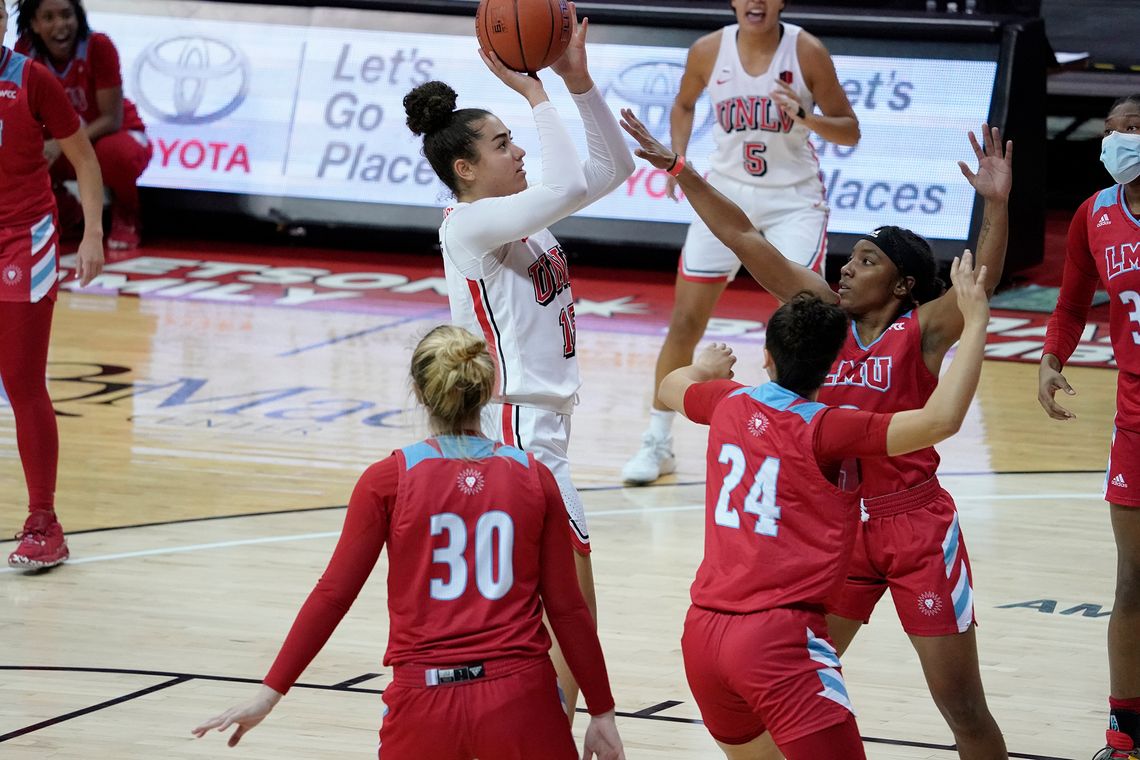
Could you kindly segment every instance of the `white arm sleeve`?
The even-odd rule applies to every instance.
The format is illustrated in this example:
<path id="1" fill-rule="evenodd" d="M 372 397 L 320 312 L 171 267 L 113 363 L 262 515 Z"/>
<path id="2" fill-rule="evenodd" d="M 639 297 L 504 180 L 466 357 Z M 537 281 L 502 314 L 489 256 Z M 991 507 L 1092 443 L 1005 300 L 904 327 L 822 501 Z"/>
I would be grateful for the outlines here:
<path id="1" fill-rule="evenodd" d="M 588 158 L 582 166 L 587 186 L 586 198 L 579 209 L 606 195 L 619 186 L 633 173 L 635 166 L 633 157 L 626 143 L 624 133 L 596 85 L 584 94 L 571 94 L 583 120 L 588 150 Z"/>
<path id="2" fill-rule="evenodd" d="M 484 198 L 456 208 L 446 220 L 441 232 L 446 253 L 466 277 L 482 277 L 486 266 L 493 266 L 499 262 L 487 262 L 486 257 L 493 257 L 504 244 L 530 236 L 573 213 L 581 206 L 586 192 L 586 182 L 574 145 L 554 106 L 547 101 L 533 108 L 541 149 L 543 182 L 509 196 Z"/>

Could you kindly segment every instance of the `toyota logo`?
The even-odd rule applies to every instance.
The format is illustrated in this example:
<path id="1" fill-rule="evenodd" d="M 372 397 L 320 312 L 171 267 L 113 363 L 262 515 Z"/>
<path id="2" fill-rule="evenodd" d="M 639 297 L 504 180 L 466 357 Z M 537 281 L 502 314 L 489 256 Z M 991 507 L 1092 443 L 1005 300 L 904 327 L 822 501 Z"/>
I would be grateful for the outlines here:
<path id="1" fill-rule="evenodd" d="M 236 110 L 244 101 L 248 93 L 250 76 L 250 65 L 244 53 L 227 43 L 215 38 L 200 36 L 178 36 L 152 43 L 139 55 L 134 67 L 135 91 L 139 104 L 165 122 L 183 125 L 198 125 L 222 119 Z"/>
<path id="2" fill-rule="evenodd" d="M 653 135 L 667 144 L 670 142 L 670 112 L 680 88 L 680 82 L 685 69 L 683 64 L 664 61 L 651 61 L 632 65 L 620 72 L 610 84 L 608 94 L 624 102 L 650 130 Z M 705 113 L 703 121 L 699 118 L 695 119 L 692 137 L 694 141 L 706 132 L 713 124 L 713 114 L 706 95 L 702 95 L 698 102 L 696 114 Z"/>

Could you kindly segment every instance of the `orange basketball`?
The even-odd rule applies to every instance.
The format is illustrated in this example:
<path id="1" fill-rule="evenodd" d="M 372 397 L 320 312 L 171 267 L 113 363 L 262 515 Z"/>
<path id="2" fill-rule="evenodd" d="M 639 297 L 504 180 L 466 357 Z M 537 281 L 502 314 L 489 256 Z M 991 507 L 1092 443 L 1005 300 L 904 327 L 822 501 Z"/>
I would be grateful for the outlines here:
<path id="1" fill-rule="evenodd" d="M 571 35 L 571 17 L 567 0 L 480 0 L 476 18 L 476 35 L 483 50 L 493 50 L 504 64 L 515 71 L 531 73 L 539 71 L 554 62 L 562 55 L 569 43 Z"/>

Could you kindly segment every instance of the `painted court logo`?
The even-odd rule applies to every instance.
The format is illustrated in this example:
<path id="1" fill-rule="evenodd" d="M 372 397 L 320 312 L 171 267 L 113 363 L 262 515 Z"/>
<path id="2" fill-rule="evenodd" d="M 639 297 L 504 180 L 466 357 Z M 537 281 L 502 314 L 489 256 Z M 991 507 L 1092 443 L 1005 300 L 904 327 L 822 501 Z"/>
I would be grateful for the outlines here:
<path id="1" fill-rule="evenodd" d="M 943 603 L 941 597 L 937 594 L 933 592 L 924 592 L 918 596 L 918 606 L 920 613 L 929 617 L 933 617 L 939 614 L 943 608 Z"/>
<path id="2" fill-rule="evenodd" d="M 471 468 L 461 471 L 457 479 L 457 487 L 460 492 L 466 495 L 474 495 L 479 493 L 483 490 L 485 483 L 484 477 L 480 471 Z"/>
<path id="3" fill-rule="evenodd" d="M 747 429 L 753 436 L 759 438 L 766 432 L 769 426 L 769 420 L 762 412 L 755 412 L 747 422 Z"/>

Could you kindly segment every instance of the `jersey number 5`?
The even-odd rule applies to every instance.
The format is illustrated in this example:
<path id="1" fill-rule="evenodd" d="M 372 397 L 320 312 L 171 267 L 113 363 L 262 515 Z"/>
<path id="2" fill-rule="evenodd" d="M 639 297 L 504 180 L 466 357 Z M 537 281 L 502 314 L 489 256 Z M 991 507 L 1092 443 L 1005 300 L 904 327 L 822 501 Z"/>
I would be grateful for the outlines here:
<path id="1" fill-rule="evenodd" d="M 510 514 L 495 510 L 483 514 L 476 523 L 474 533 L 476 587 L 483 597 L 492 601 L 506 596 L 513 584 L 513 551 L 514 527 Z M 448 533 L 448 545 L 432 550 L 432 564 L 445 564 L 448 569 L 448 579 L 434 578 L 430 579 L 430 595 L 433 600 L 449 601 L 461 598 L 468 586 L 468 567 L 465 556 L 468 539 L 468 528 L 462 517 L 453 513 L 441 513 L 430 516 L 430 528 L 432 537 Z M 495 539 L 496 533 L 498 537 L 496 552 Z"/>
<path id="2" fill-rule="evenodd" d="M 776 503 L 777 487 L 780 459 L 767 456 L 754 477 L 752 486 L 745 497 L 743 507 L 746 512 L 757 515 L 754 531 L 759 534 L 774 537 L 778 535 L 778 523 L 782 510 Z M 740 528 L 740 514 L 730 504 L 732 494 L 742 481 L 746 466 L 745 454 L 740 447 L 733 444 L 723 444 L 718 460 L 722 464 L 730 464 L 730 471 L 724 478 L 715 509 L 714 518 L 717 525 L 736 529 Z"/>
<path id="3" fill-rule="evenodd" d="M 765 175 L 767 171 L 767 163 L 763 155 L 766 151 L 766 144 L 759 142 L 749 142 L 744 144 L 743 149 L 743 161 L 744 169 L 748 174 L 758 177 Z"/>

